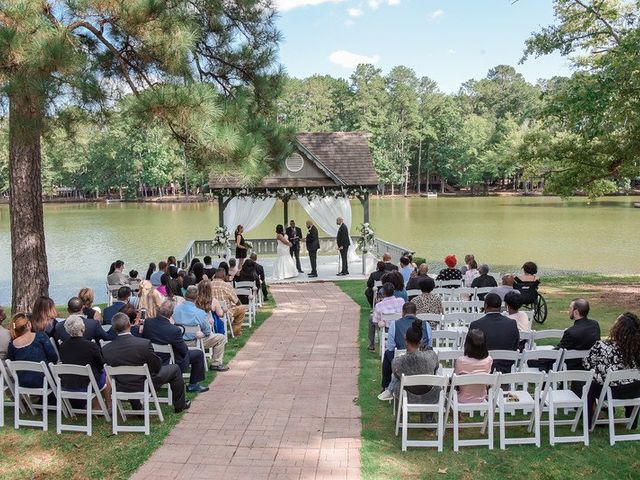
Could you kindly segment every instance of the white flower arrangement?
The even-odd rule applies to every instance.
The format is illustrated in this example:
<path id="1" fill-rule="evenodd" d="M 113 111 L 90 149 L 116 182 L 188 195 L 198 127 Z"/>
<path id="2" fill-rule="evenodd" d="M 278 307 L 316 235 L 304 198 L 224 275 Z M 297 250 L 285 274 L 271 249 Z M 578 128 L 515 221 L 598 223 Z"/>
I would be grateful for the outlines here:
<path id="1" fill-rule="evenodd" d="M 253 248 L 253 244 L 250 242 L 246 241 L 245 240 L 244 245 L 247 249 L 251 249 Z"/>
<path id="2" fill-rule="evenodd" d="M 230 248 L 230 237 L 229 232 L 226 226 L 222 226 L 215 229 L 214 237 L 212 243 L 213 248 L 218 252 L 223 251 Z"/>
<path id="3" fill-rule="evenodd" d="M 360 236 L 357 241 L 357 245 L 360 250 L 366 253 L 375 246 L 376 240 L 375 232 L 372 228 L 369 223 L 363 223 L 360 227 Z"/>

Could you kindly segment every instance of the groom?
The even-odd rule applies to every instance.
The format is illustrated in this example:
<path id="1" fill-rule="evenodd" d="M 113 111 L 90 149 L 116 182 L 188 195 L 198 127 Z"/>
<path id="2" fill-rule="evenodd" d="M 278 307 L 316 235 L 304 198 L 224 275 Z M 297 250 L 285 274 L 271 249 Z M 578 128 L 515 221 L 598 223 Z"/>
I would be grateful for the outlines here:
<path id="1" fill-rule="evenodd" d="M 350 244 L 350 240 L 347 226 L 344 223 L 342 218 L 338 217 L 336 220 L 336 224 L 339 226 L 338 230 L 336 240 L 338 248 L 341 258 L 342 268 L 341 272 L 336 275 L 340 276 L 349 275 L 348 268 L 348 251 Z"/>
<path id="2" fill-rule="evenodd" d="M 318 231 L 317 229 L 310 220 L 306 220 L 306 226 L 308 230 L 305 241 L 311 265 L 311 271 L 308 276 L 313 278 L 317 277 L 317 251 L 319 250 L 320 246 Z"/>

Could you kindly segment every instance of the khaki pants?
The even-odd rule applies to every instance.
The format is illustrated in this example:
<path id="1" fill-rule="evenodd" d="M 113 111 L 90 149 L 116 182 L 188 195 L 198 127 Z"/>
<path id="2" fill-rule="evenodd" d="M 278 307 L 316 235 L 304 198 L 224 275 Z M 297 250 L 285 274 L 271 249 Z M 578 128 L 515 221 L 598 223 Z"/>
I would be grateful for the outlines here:
<path id="1" fill-rule="evenodd" d="M 221 366 L 223 363 L 224 349 L 227 342 L 227 337 L 223 334 L 212 333 L 207 337 L 202 338 L 205 350 L 212 349 L 212 360 L 211 364 L 215 366 Z M 196 340 L 192 340 L 186 342 L 188 346 L 196 346 Z"/>
<path id="2" fill-rule="evenodd" d="M 233 332 L 234 336 L 240 336 L 242 333 L 242 325 L 243 325 L 246 313 L 246 306 L 236 306 L 229 309 L 232 316 L 232 320 Z"/>

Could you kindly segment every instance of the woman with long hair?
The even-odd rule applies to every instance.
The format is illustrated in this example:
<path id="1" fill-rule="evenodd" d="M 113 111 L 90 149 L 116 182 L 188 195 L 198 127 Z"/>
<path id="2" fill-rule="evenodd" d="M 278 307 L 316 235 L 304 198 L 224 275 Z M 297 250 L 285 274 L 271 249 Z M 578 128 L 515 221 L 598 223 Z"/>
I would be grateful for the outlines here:
<path id="1" fill-rule="evenodd" d="M 149 280 L 150 282 L 151 276 L 155 271 L 156 271 L 157 267 L 155 263 L 152 262 L 150 263 L 145 276 L 145 280 Z"/>
<path id="2" fill-rule="evenodd" d="M 56 363 L 58 360 L 58 356 L 47 335 L 42 331 L 34 332 L 32 328 L 32 324 L 24 313 L 17 313 L 12 318 L 10 326 L 10 332 L 12 340 L 8 347 L 7 358 L 12 361 L 51 362 Z M 18 373 L 18 378 L 20 386 L 30 388 L 35 388 L 42 387 L 43 381 L 43 373 L 24 371 Z"/>
<path id="3" fill-rule="evenodd" d="M 626 312 L 619 316 L 610 330 L 608 339 L 597 341 L 591 349 L 587 357 L 583 359 L 583 365 L 586 370 L 594 370 L 594 378 L 588 394 L 589 419 L 592 419 L 595 403 L 599 397 L 608 372 L 613 371 L 640 368 L 640 321 L 634 313 Z M 610 383 L 611 390 L 614 398 L 621 399 L 635 398 L 640 396 L 640 382 L 623 380 Z M 625 413 L 628 418 L 634 407 L 625 407 Z M 637 426 L 637 416 L 633 428 Z"/>
<path id="4" fill-rule="evenodd" d="M 85 287 L 80 290 L 78 294 L 78 298 L 82 301 L 83 307 L 83 313 L 88 319 L 92 319 L 102 323 L 102 316 L 99 307 L 93 307 L 94 299 L 94 293 L 91 288 Z"/>
<path id="5" fill-rule="evenodd" d="M 454 372 L 456 375 L 486 373 L 490 373 L 492 367 L 493 361 L 488 352 L 487 344 L 485 335 L 483 331 L 478 329 L 471 329 L 466 335 L 464 347 L 464 355 L 458 358 L 455 362 Z M 459 387 L 458 396 L 459 403 L 470 403 L 481 402 L 485 400 L 487 395 L 486 389 L 484 385 L 468 385 Z"/>
<path id="6" fill-rule="evenodd" d="M 235 242 L 236 244 L 235 257 L 238 261 L 238 269 L 241 269 L 245 258 L 247 257 L 248 249 L 246 245 L 245 240 L 243 236 L 244 228 L 242 225 L 238 225 L 234 233 Z"/>
<path id="7" fill-rule="evenodd" d="M 43 332 L 50 337 L 54 337 L 55 328 L 57 321 L 58 313 L 53 300 L 47 296 L 40 296 L 35 302 L 32 311 L 31 320 L 30 324 L 34 333 Z"/>
<path id="8" fill-rule="evenodd" d="M 158 308 L 162 302 L 162 296 L 155 290 L 150 281 L 145 280 L 140 283 L 138 310 L 145 310 L 145 318 L 149 318 L 156 317 Z"/>

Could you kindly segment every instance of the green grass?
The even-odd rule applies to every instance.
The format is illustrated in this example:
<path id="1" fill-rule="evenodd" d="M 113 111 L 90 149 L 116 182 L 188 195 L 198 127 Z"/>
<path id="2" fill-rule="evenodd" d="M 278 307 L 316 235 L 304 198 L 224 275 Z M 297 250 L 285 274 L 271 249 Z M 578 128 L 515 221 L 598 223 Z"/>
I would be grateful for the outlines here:
<path id="1" fill-rule="evenodd" d="M 380 356 L 367 351 L 367 328 L 370 309 L 363 294 L 365 287 L 364 281 L 339 282 L 339 287 L 361 307 L 359 345 L 360 351 L 359 400 L 362 416 L 361 470 L 363 479 L 424 479 L 431 478 L 454 479 L 553 479 L 634 479 L 640 477 L 640 444 L 636 442 L 617 443 L 613 448 L 609 446 L 607 429 L 599 428 L 590 436 L 590 447 L 585 447 L 581 444 L 548 445 L 548 429 L 542 426 L 542 446 L 508 446 L 506 451 L 499 450 L 496 428 L 494 441 L 495 450 L 490 451 L 485 447 L 464 447 L 457 453 L 453 452 L 451 430 L 446 432 L 444 452 L 439 453 L 433 448 L 413 448 L 403 453 L 400 448 L 400 439 L 394 435 L 394 420 L 389 403 L 379 401 L 376 397 L 380 390 Z M 544 293 L 549 305 L 549 317 L 543 326 L 535 325 L 535 329 L 565 328 L 570 324 L 566 312 L 570 299 L 584 294 L 592 303 L 593 318 L 599 319 L 604 335 L 619 313 L 637 307 L 637 303 L 628 304 L 622 299 L 614 302 L 601 300 L 591 287 L 587 288 L 578 282 L 571 282 L 570 286 L 560 289 L 561 283 L 554 283 L 554 288 L 545 288 Z M 619 278 L 609 279 L 600 283 L 620 282 Z M 425 437 L 433 438 L 433 434 L 424 432 Z M 469 433 L 463 431 L 462 438 L 468 437 Z M 562 427 L 559 431 L 564 432 L 569 427 Z"/>
<path id="2" fill-rule="evenodd" d="M 160 423 L 157 418 L 152 417 L 151 435 L 147 436 L 139 433 L 128 433 L 112 435 L 110 422 L 106 422 L 101 418 L 94 418 L 93 435 L 89 437 L 83 434 L 66 432 L 60 435 L 55 434 L 55 412 L 50 412 L 49 427 L 48 431 L 24 427 L 16 431 L 13 427 L 13 408 L 5 408 L 5 427 L 0 430 L 0 479 L 16 479 L 20 478 L 47 479 L 126 479 L 161 445 L 169 432 L 179 421 L 183 414 L 174 413 L 173 408 L 163 404 L 164 423 Z M 274 305 L 271 299 L 258 313 L 255 325 L 252 329 L 245 327 L 242 336 L 230 339 L 226 346 L 224 359 L 225 363 L 231 360 L 246 343 L 255 329 L 271 315 Z M 204 384 L 210 383 L 217 374 L 213 372 L 207 372 Z M 196 394 L 187 394 L 187 398 L 194 398 Z"/>

